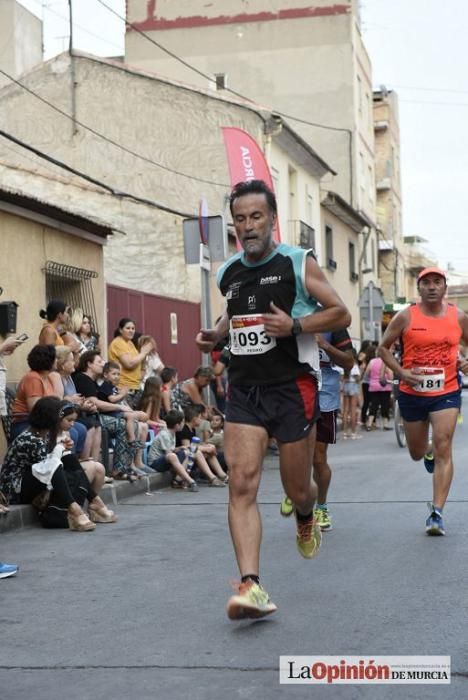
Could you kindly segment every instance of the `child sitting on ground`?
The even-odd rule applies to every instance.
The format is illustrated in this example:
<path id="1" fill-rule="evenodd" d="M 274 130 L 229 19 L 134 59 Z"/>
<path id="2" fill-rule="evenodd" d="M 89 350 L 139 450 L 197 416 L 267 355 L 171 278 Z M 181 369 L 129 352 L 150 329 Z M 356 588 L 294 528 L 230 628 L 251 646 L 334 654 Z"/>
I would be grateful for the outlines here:
<path id="1" fill-rule="evenodd" d="M 171 410 L 166 416 L 166 427 L 161 429 L 154 439 L 149 451 L 149 460 L 150 468 L 158 472 L 165 472 L 171 469 L 179 479 L 178 481 L 175 477 L 171 485 L 176 488 L 185 487 L 194 492 L 199 491 L 198 486 L 194 480 L 187 471 L 188 459 L 188 452 L 183 448 L 176 451 L 176 431 L 182 430 L 184 423 L 184 417 L 181 411 Z"/>
<path id="2" fill-rule="evenodd" d="M 212 411 L 212 417 L 210 423 L 210 428 L 209 435 L 207 441 L 209 444 L 213 444 L 216 448 L 217 452 L 224 452 L 224 418 L 221 412 L 213 408 Z"/>
<path id="3" fill-rule="evenodd" d="M 210 423 L 210 429 L 207 443 L 214 446 L 216 449 L 216 456 L 221 466 L 226 473 L 228 470 L 228 466 L 226 463 L 224 455 L 224 415 L 216 408 L 212 406 L 212 417 Z"/>
<path id="4" fill-rule="evenodd" d="M 178 382 L 178 374 L 176 369 L 172 367 L 164 367 L 160 374 L 162 382 L 161 393 L 161 417 L 164 418 L 166 414 L 172 409 L 171 401 L 171 392 Z"/>
<path id="5" fill-rule="evenodd" d="M 145 383 L 142 395 L 138 402 L 137 406 L 139 410 L 144 412 L 148 417 L 148 425 L 156 434 L 162 427 L 166 427 L 165 421 L 161 419 L 160 415 L 161 409 L 161 395 L 162 381 L 158 374 L 148 378 Z"/>
<path id="6" fill-rule="evenodd" d="M 129 390 L 125 387 L 119 390 L 118 386 L 120 381 L 120 365 L 114 361 L 109 361 L 104 365 L 103 372 L 104 381 L 99 388 L 97 397 L 101 400 L 116 404 L 117 411 L 106 414 L 123 418 L 126 423 L 127 440 L 129 445 L 137 450 L 135 454 L 135 462 L 134 466 L 139 470 L 144 470 L 145 466 L 142 459 L 142 451 L 145 446 L 148 430 L 148 415 L 142 411 L 135 411 L 124 401 Z M 139 440 L 136 439 L 136 427 L 138 430 Z"/>
<path id="7" fill-rule="evenodd" d="M 201 442 L 194 456 L 194 460 L 195 464 L 199 470 L 208 480 L 210 486 L 217 487 L 226 486 L 228 481 L 227 475 L 223 470 L 217 458 L 215 446 L 210 444 Z M 201 413 L 204 407 L 200 405 L 191 405 L 186 408 L 184 413 L 185 417 L 185 426 L 176 435 L 176 445 L 186 447 L 190 446 L 192 438 L 196 436 L 196 429 L 201 421 Z"/>
<path id="8" fill-rule="evenodd" d="M 201 410 L 199 423 L 196 427 L 196 435 L 200 438 L 201 442 L 207 443 L 210 435 L 211 429 L 210 421 L 212 416 L 212 407 L 205 406 L 204 404 L 199 404 L 200 412 Z"/>

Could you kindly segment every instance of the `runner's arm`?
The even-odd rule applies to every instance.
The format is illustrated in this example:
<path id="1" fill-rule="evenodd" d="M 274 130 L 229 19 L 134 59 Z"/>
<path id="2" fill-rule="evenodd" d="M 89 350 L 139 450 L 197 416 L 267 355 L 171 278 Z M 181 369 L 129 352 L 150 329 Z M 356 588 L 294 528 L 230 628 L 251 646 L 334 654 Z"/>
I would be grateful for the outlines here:
<path id="1" fill-rule="evenodd" d="M 309 295 L 319 302 L 322 307 L 320 311 L 300 317 L 299 322 L 304 333 L 316 333 L 324 331 L 333 331 L 348 327 L 351 322 L 351 315 L 342 300 L 327 280 L 315 259 L 309 256 L 306 261 L 305 287 Z M 271 301 L 271 313 L 263 314 L 263 319 L 266 333 L 273 337 L 286 337 L 292 335 L 293 319 Z"/>
<path id="2" fill-rule="evenodd" d="M 402 334 L 408 324 L 409 318 L 409 312 L 407 308 L 397 314 L 390 322 L 385 332 L 381 342 L 377 350 L 377 355 L 383 360 L 384 364 L 406 383 L 410 386 L 416 386 L 420 381 L 420 377 L 409 370 L 405 370 L 395 358 L 390 349 L 394 343 Z"/>
<path id="3" fill-rule="evenodd" d="M 205 353 L 211 352 L 218 342 L 228 334 L 229 330 L 229 318 L 226 309 L 215 327 L 210 329 L 201 329 L 197 335 L 195 341 L 200 350 Z"/>
<path id="4" fill-rule="evenodd" d="M 467 353 L 466 352 L 466 347 L 468 344 L 468 317 L 466 313 L 462 310 L 458 308 L 458 317 L 460 326 L 462 331 L 462 335 L 461 342 L 465 346 L 463 354 Z M 468 374 L 468 359 L 465 355 L 459 358 L 458 369 L 464 374 Z"/>
<path id="5" fill-rule="evenodd" d="M 324 350 L 333 362 L 333 363 L 346 370 L 351 370 L 354 363 L 354 359 L 352 349 L 341 350 L 324 339 L 322 335 L 317 334 L 317 342 L 320 348 Z"/>

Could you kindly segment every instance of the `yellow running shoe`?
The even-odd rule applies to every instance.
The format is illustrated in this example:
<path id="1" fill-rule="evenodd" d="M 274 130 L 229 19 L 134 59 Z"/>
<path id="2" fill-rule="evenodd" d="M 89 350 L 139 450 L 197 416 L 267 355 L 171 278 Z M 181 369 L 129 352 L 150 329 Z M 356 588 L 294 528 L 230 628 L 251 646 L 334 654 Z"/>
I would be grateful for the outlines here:
<path id="1" fill-rule="evenodd" d="M 285 496 L 280 506 L 280 514 L 284 517 L 290 517 L 294 511 L 295 508 L 293 503 L 292 500 Z"/>
<path id="2" fill-rule="evenodd" d="M 297 529 L 296 543 L 300 554 L 305 558 L 313 558 L 318 552 L 320 548 L 322 538 L 320 526 L 317 520 L 313 517 L 305 522 L 299 522 L 296 517 Z"/>
<path id="3" fill-rule="evenodd" d="M 331 517 L 329 513 L 328 508 L 320 507 L 316 507 L 314 514 L 316 520 L 320 527 L 321 531 L 329 531 L 333 529 L 332 524 Z"/>
<path id="4" fill-rule="evenodd" d="M 260 618 L 273 613 L 277 610 L 277 606 L 270 600 L 267 592 L 258 584 L 253 581 L 249 580 L 238 584 L 238 592 L 229 599 L 227 604 L 226 611 L 230 620 L 253 619 Z"/>

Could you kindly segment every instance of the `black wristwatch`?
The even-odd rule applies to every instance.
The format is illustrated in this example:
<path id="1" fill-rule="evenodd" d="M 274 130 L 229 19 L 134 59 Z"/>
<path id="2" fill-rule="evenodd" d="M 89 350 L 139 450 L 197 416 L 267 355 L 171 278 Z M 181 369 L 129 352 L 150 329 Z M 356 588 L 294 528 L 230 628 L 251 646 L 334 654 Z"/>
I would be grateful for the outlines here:
<path id="1" fill-rule="evenodd" d="M 291 331 L 292 336 L 296 336 L 300 335 L 303 331 L 300 321 L 298 318 L 294 318 L 296 319 L 293 319 L 293 323 Z"/>

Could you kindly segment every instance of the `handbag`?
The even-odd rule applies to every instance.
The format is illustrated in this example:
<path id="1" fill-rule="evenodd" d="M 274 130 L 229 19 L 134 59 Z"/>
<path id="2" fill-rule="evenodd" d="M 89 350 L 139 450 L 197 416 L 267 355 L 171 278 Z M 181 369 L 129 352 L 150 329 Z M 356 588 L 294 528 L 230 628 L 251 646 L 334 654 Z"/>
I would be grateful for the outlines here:
<path id="1" fill-rule="evenodd" d="M 49 504 L 51 492 L 49 489 L 46 489 L 32 499 L 31 504 L 34 508 L 40 512 L 42 512 L 46 510 Z"/>
<path id="2" fill-rule="evenodd" d="M 386 367 L 382 360 L 382 367 L 380 373 L 379 379 L 379 383 L 382 388 L 386 387 L 389 383 L 385 375 L 386 375 Z"/>

